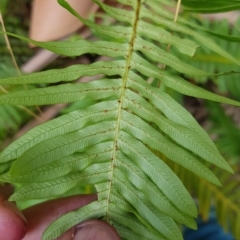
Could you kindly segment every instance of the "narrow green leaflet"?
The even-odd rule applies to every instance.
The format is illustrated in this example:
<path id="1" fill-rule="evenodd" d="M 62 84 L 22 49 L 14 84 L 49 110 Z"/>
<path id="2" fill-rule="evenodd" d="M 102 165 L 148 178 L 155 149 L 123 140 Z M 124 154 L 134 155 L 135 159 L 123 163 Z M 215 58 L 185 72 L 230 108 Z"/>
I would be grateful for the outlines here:
<path id="1" fill-rule="evenodd" d="M 0 103 L 4 104 L 19 105 L 33 106 L 38 105 L 44 105 L 69 102 L 74 102 L 79 101 L 87 97 L 89 97 L 96 100 L 113 96 L 119 97 L 120 92 L 120 88 L 121 80 L 113 80 L 110 82 L 102 79 L 91 83 L 84 83 L 66 84 L 50 87 L 40 89 L 20 91 L 6 94 L 0 97 Z M 109 94 L 106 93 L 109 91 Z"/>
<path id="2" fill-rule="evenodd" d="M 182 16 L 178 16 L 177 22 L 179 23 L 183 23 L 184 25 L 189 26 L 193 29 L 195 30 L 198 29 L 204 31 L 209 34 L 228 41 L 235 42 L 240 42 L 240 38 L 235 35 L 236 36 L 232 36 L 225 34 L 220 33 L 221 31 L 216 32 L 214 31 L 208 31 L 210 30 L 206 28 L 193 23 L 192 21 L 187 20 L 183 17 Z M 164 10 L 158 2 L 154 0 L 155 1 L 148 2 L 148 5 L 152 7 L 151 8 L 161 16 L 162 16 L 172 21 L 174 20 L 174 15 L 169 12 Z M 224 0 L 222 1 L 229 6 L 229 1 L 227 2 Z M 194 3 L 194 6 L 196 6 L 195 3 L 197 3 L 197 1 L 196 1 L 192 3 Z M 202 0 L 201 2 L 201 7 L 202 5 Z M 208 1 L 207 3 L 209 4 L 210 2 Z"/>
<path id="3" fill-rule="evenodd" d="M 117 111 L 117 101 L 109 102 L 104 102 L 96 104 L 84 110 L 78 110 L 62 116 L 47 122 L 29 131 L 28 134 L 24 135 L 19 139 L 14 142 L 9 146 L 4 151 L 0 153 L 1 162 L 6 162 L 14 159 L 19 157 L 26 151 L 37 144 L 45 140 L 58 136 L 59 134 L 63 135 L 80 129 L 89 122 L 95 122 L 107 120 L 112 118 L 111 112 Z M 106 111 L 111 114 L 106 114 Z M 81 119 L 81 121 L 78 120 Z"/>
<path id="4" fill-rule="evenodd" d="M 212 1 L 202 0 L 199 1 L 195 0 L 183 0 L 182 3 L 184 7 L 183 9 L 186 11 L 201 13 L 214 13 L 231 11 L 240 9 L 240 1 L 236 0 L 231 0 L 227 1 L 223 0 L 210 0 Z"/>
<path id="5" fill-rule="evenodd" d="M 153 77 L 158 79 L 163 82 L 169 87 L 185 95 L 187 95 L 201 98 L 210 100 L 224 103 L 233 105 L 240 106 L 240 103 L 236 101 L 210 92 L 204 89 L 190 83 L 178 76 L 173 75 L 163 71 L 157 67 L 153 66 L 147 61 L 145 59 L 141 58 L 136 54 L 137 55 L 133 55 L 133 67 L 141 73 L 150 77 Z"/>
<path id="6" fill-rule="evenodd" d="M 84 40 L 71 41 L 55 42 L 41 42 L 37 41 L 11 33 L 5 33 L 11 36 L 12 36 L 31 43 L 39 47 L 41 47 L 48 50 L 58 54 L 60 55 L 69 56 L 77 56 L 82 55 L 86 53 L 94 53 L 111 57 L 115 57 L 124 56 L 124 52 L 126 55 L 127 49 L 128 44 L 113 43 L 109 42 L 101 41 L 92 42 Z M 0 31 L 0 33 L 4 33 L 2 32 Z"/>
<path id="7" fill-rule="evenodd" d="M 163 25 L 164 26 L 172 30 L 173 31 L 179 32 L 187 35 L 193 37 L 196 41 L 222 56 L 223 56 L 238 65 L 240 65 L 240 61 L 238 59 L 231 55 L 220 47 L 210 38 L 191 29 L 184 25 L 179 23 L 175 23 L 158 15 L 157 13 L 154 14 L 149 12 L 149 10 L 145 8 L 141 11 L 141 18 L 145 18 L 149 19 L 157 24 Z"/>
<path id="8" fill-rule="evenodd" d="M 176 37 L 172 36 L 172 34 L 167 31 L 163 29 L 160 29 L 144 21 L 139 21 L 138 26 L 138 33 L 139 35 L 147 37 L 165 44 L 170 44 L 176 47 L 181 52 L 188 55 L 193 56 L 196 50 L 199 46 L 195 43 L 189 40 Z M 119 9 L 117 10 L 116 8 L 110 7 L 98 1 L 94 1 L 96 2 L 112 17 L 119 21 L 124 21 L 132 25 L 133 25 L 132 17 L 127 10 Z"/>
<path id="9" fill-rule="evenodd" d="M 62 69 L 50 70 L 44 71 L 37 73 L 28 74 L 17 77 L 13 77 L 2 79 L 0 80 L 0 84 L 26 84 L 49 83 L 55 83 L 65 81 L 63 82 L 69 81 L 73 81 L 78 79 L 83 76 L 93 76 L 98 74 L 117 75 L 122 75 L 124 70 L 124 61 L 119 60 L 119 61 L 108 62 L 104 62 L 100 61 L 89 65 L 75 65 Z"/>
<path id="10" fill-rule="evenodd" d="M 80 222 L 90 219 L 96 219 L 100 218 L 104 214 L 106 210 L 106 205 L 102 202 L 96 201 L 87 205 L 76 211 L 73 211 L 68 213 L 62 217 L 60 218 L 51 225 L 43 235 L 43 239 L 47 240 L 51 240 L 58 237 L 61 233 L 67 231 L 67 230 Z"/>

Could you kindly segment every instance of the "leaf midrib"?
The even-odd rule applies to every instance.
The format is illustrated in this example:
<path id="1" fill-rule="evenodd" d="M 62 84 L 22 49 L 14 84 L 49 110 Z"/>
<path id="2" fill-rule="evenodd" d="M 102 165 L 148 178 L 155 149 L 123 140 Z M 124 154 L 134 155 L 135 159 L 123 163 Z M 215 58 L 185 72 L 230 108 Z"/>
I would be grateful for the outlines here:
<path id="1" fill-rule="evenodd" d="M 122 82 L 120 98 L 119 102 L 118 111 L 114 141 L 113 148 L 113 152 L 111 162 L 112 160 L 111 168 L 109 184 L 109 190 L 107 195 L 106 204 L 106 219 L 109 223 L 109 216 L 110 200 L 112 185 L 112 181 L 115 164 L 116 159 L 116 155 L 118 148 L 118 142 L 120 131 L 120 124 L 122 116 L 124 97 L 125 99 L 125 94 L 127 83 L 127 81 L 129 77 L 129 73 L 131 66 L 132 57 L 134 50 L 134 46 L 137 33 L 137 26 L 138 26 L 141 4 L 141 0 L 137 0 L 135 11 L 135 17 L 132 29 L 131 38 L 130 42 L 129 43 L 129 47 L 127 56 L 126 60 L 126 64 L 124 69 L 124 73 L 122 78 Z"/>

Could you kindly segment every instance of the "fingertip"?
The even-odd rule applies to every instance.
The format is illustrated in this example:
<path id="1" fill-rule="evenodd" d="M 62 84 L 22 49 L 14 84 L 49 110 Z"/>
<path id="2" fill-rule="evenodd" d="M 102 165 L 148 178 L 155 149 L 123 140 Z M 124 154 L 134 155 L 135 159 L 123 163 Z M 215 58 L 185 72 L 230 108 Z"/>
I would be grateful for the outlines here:
<path id="1" fill-rule="evenodd" d="M 73 211 L 82 207 L 97 199 L 96 194 L 91 194 L 89 195 L 79 195 L 71 196 L 59 199 L 56 199 L 41 203 L 24 210 L 23 213 L 26 218 L 28 222 L 28 230 L 23 240 L 40 240 L 43 233 L 50 224 L 61 216 L 71 211 Z M 73 239 L 68 237 L 62 239 L 69 239 Z"/>
<path id="2" fill-rule="evenodd" d="M 7 200 L 12 193 L 13 189 L 11 185 L 7 184 L 5 185 L 0 185 L 0 239 L 9 240 L 21 240 L 24 236 L 27 230 L 27 223 L 22 213 L 19 211 L 14 203 Z"/>
<path id="3" fill-rule="evenodd" d="M 117 232 L 111 225 L 104 221 L 100 220 L 89 220 L 80 224 L 76 227 L 75 234 L 72 236 L 74 240 L 120 240 L 120 237 Z"/>
<path id="4" fill-rule="evenodd" d="M 21 214 L 16 212 L 16 210 L 12 210 L 12 207 L 6 202 L 1 202 L 0 207 L 0 233 L 1 239 L 8 240 L 21 240 L 25 235 L 27 231 L 27 223 L 23 217 L 21 217 Z"/>

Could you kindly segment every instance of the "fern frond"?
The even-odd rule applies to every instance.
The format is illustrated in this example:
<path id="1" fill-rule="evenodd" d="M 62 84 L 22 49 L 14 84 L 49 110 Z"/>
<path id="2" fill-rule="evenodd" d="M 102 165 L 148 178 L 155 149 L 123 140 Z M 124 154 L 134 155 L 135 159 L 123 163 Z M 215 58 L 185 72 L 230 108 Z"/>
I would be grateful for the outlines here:
<path id="1" fill-rule="evenodd" d="M 230 232 L 238 239 L 240 238 L 239 223 L 240 216 L 240 212 L 239 199 L 240 199 L 239 190 L 240 184 L 239 171 L 236 166 L 235 169 L 236 175 L 231 175 L 218 169 L 213 168 L 213 171 L 220 180 L 224 187 L 222 188 L 217 187 L 201 178 L 201 179 L 195 175 L 181 167 L 175 164 L 171 164 L 174 171 L 180 177 L 182 181 L 189 191 L 193 193 L 197 197 L 198 201 L 199 213 L 203 220 L 208 221 L 210 209 L 213 205 L 216 208 L 217 216 L 219 222 L 224 228 L 225 232 Z"/>
<path id="2" fill-rule="evenodd" d="M 8 137 L 12 136 L 21 126 L 27 119 L 27 117 L 25 113 L 17 107 L 9 105 L 0 105 L 0 150 L 4 149 L 3 148 L 2 145 L 4 141 Z M 0 79 L 16 75 L 17 73 L 15 69 L 16 68 L 11 67 L 11 62 L 8 63 L 7 60 L 4 64 L 0 62 Z M 13 89 L 11 90 L 16 91 L 22 89 L 17 86 Z M 1 85 L 0 87 L 0 96 L 4 95 L 1 91 Z M 1 168 L 6 170 L 6 167 Z"/>
<path id="3" fill-rule="evenodd" d="M 69 213 L 55 221 L 44 234 L 43 239 L 53 239 L 75 224 L 90 218 L 102 218 L 114 225 L 123 239 L 183 239 L 176 222 L 181 223 L 193 228 L 197 227 L 193 219 L 198 215 L 194 201 L 178 177 L 162 159 L 166 157 L 188 169 L 207 181 L 220 185 L 216 176 L 205 166 L 206 161 L 232 173 L 231 168 L 219 153 L 211 140 L 188 112 L 163 91 L 147 84 L 146 79 L 153 76 L 166 85 L 180 92 L 217 101 L 234 104 L 240 106 L 238 102 L 212 94 L 187 82 L 183 79 L 160 69 L 156 66 L 159 61 L 177 71 L 190 75 L 205 76 L 210 75 L 183 62 L 173 55 L 159 48 L 160 44 L 172 43 L 182 54 L 193 55 L 198 45 L 192 41 L 172 36 L 171 31 L 176 30 L 187 36 L 193 35 L 201 42 L 240 65 L 239 61 L 220 48 L 214 42 L 183 25 L 174 23 L 162 17 L 159 9 L 154 6 L 162 1 L 119 0 L 118 2 L 131 6 L 132 10 L 117 9 L 96 1 L 109 15 L 127 24 L 124 26 L 103 26 L 84 19 L 75 12 L 65 0 L 59 0 L 59 3 L 75 15 L 85 24 L 99 33 L 111 37 L 111 41 L 88 42 L 83 40 L 72 43 L 62 42 L 41 43 L 34 41 L 35 44 L 60 54 L 68 55 L 81 54 L 89 52 L 116 58 L 111 61 L 94 63 L 90 65 L 78 65 L 59 70 L 53 70 L 0 80 L 0 84 L 60 83 L 56 86 L 9 93 L 0 97 L 0 103 L 16 105 L 43 105 L 67 102 L 75 102 L 87 98 L 100 101 L 85 109 L 77 110 L 43 124 L 32 130 L 5 149 L 0 155 L 0 163 L 14 162 L 10 171 L 0 177 L 4 181 L 23 184 L 23 187 L 12 195 L 11 200 L 30 198 L 47 198 L 60 195 L 77 185 L 86 184 L 94 184 L 98 194 L 98 200 L 76 211 Z M 104 74 L 105 78 L 88 83 L 63 83 L 73 81 L 84 75 L 91 75 Z M 156 29 L 160 29 L 161 37 L 155 36 Z"/>
<path id="4" fill-rule="evenodd" d="M 239 160 L 240 152 L 239 144 L 240 134 L 240 130 L 238 126 L 234 123 L 230 116 L 227 115 L 224 110 L 219 104 L 212 102 L 207 102 L 206 106 L 209 112 L 210 118 L 212 125 L 210 130 L 211 132 L 212 133 L 217 135 L 216 144 L 220 150 L 222 154 L 232 161 L 231 162 L 231 163 L 235 162 L 236 164 Z"/>
<path id="5" fill-rule="evenodd" d="M 186 57 L 183 57 L 185 61 L 190 62 L 197 68 L 201 68 L 205 71 L 213 71 L 217 72 L 226 71 L 238 71 L 239 67 L 234 64 L 226 58 L 215 53 L 204 47 L 198 50 L 194 57 L 190 59 Z M 240 87 L 238 74 L 234 74 L 230 77 L 225 75 L 218 76 L 214 76 L 195 78 L 196 82 L 205 81 L 208 79 L 214 80 L 220 90 L 220 91 L 229 92 L 234 98 L 239 99 Z M 238 29 L 240 25 L 240 19 L 238 19 L 233 28 L 229 24 L 226 20 L 210 22 L 206 20 L 203 23 L 204 28 L 208 30 L 213 32 L 217 32 L 225 35 L 230 34 L 230 36 L 236 36 L 240 34 Z M 239 59 L 240 58 L 239 43 L 231 42 L 227 42 L 219 38 L 215 38 L 215 40 L 218 44 L 220 46 L 231 54 L 235 56 Z"/>

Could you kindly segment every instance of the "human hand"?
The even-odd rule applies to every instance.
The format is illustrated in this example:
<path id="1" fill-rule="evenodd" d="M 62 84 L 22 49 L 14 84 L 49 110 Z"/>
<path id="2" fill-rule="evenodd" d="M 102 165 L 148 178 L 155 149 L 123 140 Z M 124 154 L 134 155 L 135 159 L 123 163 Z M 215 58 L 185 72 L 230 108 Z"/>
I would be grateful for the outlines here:
<path id="1" fill-rule="evenodd" d="M 96 195 L 80 195 L 68 197 L 60 199 L 51 200 L 31 207 L 26 209 L 21 212 L 19 211 L 14 203 L 7 200 L 12 192 L 12 188 L 10 185 L 0 186 L 0 240 L 41 240 L 43 233 L 50 223 L 66 213 L 77 209 L 95 200 L 96 200 Z M 120 240 L 120 238 L 115 230 L 110 225 L 103 221 L 97 220 L 90 220 L 79 224 L 70 229 L 55 240 Z"/>

